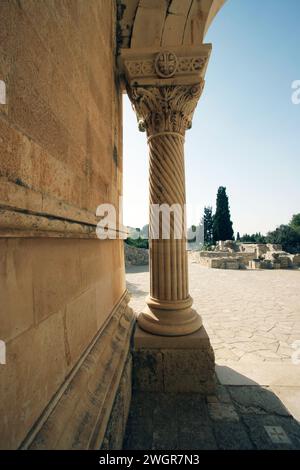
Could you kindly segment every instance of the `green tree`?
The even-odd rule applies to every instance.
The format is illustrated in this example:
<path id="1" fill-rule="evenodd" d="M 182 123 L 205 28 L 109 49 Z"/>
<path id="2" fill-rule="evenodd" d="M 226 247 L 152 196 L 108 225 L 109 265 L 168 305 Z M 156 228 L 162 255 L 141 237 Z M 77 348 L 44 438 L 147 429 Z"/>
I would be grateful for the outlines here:
<path id="1" fill-rule="evenodd" d="M 219 187 L 217 195 L 216 208 L 216 212 L 214 216 L 213 223 L 213 237 L 214 243 L 220 240 L 233 240 L 234 236 L 230 214 L 228 198 L 225 187 Z"/>
<path id="2" fill-rule="evenodd" d="M 245 233 L 247 234 L 242 235 L 241 239 L 240 237 L 241 242 L 246 243 L 255 243 L 254 235 L 252 235 Z"/>
<path id="3" fill-rule="evenodd" d="M 292 229 L 299 233 L 300 233 L 300 213 L 293 215 L 292 219 L 289 225 Z"/>
<path id="4" fill-rule="evenodd" d="M 141 248 L 148 249 L 149 247 L 149 243 L 147 239 L 144 239 L 140 237 L 137 239 L 135 239 L 128 237 L 129 238 L 125 239 L 125 243 L 131 246 L 133 246 L 137 248 Z"/>
<path id="5" fill-rule="evenodd" d="M 240 233 L 238 232 L 237 231 L 236 241 L 239 242 L 241 241 Z"/>
<path id="6" fill-rule="evenodd" d="M 204 208 L 203 225 L 204 223 L 204 241 L 205 245 L 212 245 L 213 243 L 213 218 L 212 207 L 208 206 Z"/>
<path id="7" fill-rule="evenodd" d="M 246 243 L 266 243 L 266 237 L 259 232 L 258 233 L 252 234 L 244 234 L 240 239 L 241 242 Z"/>
<path id="8" fill-rule="evenodd" d="M 269 243 L 278 244 L 282 245 L 283 250 L 292 253 L 296 253 L 300 251 L 300 232 L 296 231 L 291 225 L 282 225 L 277 227 L 275 231 L 269 232 L 267 235 L 267 242 Z"/>

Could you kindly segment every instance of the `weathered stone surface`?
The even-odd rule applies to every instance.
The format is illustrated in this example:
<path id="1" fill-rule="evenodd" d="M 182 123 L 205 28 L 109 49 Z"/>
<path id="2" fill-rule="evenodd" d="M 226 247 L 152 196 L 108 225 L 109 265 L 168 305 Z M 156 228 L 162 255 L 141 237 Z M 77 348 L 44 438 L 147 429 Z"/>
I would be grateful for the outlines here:
<path id="1" fill-rule="evenodd" d="M 217 443 L 220 450 L 251 450 L 254 448 L 252 444 L 242 423 L 223 422 L 221 423 L 216 422 L 213 428 Z"/>
<path id="2" fill-rule="evenodd" d="M 120 40 L 122 47 L 128 47 L 129 43 L 134 48 L 140 48 L 142 43 L 144 47 L 150 47 L 162 45 L 167 48 L 171 46 L 185 44 L 189 47 L 195 43 L 195 41 L 201 43 L 203 38 L 215 16 L 226 0 L 210 0 L 203 6 L 197 2 L 192 3 L 179 1 L 173 2 L 169 5 L 159 1 L 142 2 L 141 4 L 136 0 L 122 0 L 122 4 L 126 7 L 120 18 Z"/>
<path id="3" fill-rule="evenodd" d="M 38 327 L 31 327 L 20 335 L 8 342 L 6 365 L 1 367 L 0 394 L 0 414 L 1 418 L 0 435 L 0 449 L 13 449 L 19 446 L 42 412 L 62 384 L 67 374 L 67 351 L 65 346 L 63 316 L 63 312 L 61 311 L 47 318 Z"/>
<path id="4" fill-rule="evenodd" d="M 156 391 L 162 391 L 163 377 L 163 353 L 158 350 L 134 350 L 132 354 L 133 354 L 133 387 L 135 390 Z"/>
<path id="5" fill-rule="evenodd" d="M 250 438 L 256 449 L 267 449 L 271 450 L 275 449 L 280 450 L 280 449 L 285 450 L 300 449 L 300 425 L 294 420 L 289 418 L 278 416 L 266 415 L 264 416 L 250 415 L 248 416 L 243 416 L 243 421 L 249 433 Z M 271 440 L 264 427 L 265 426 L 272 426 L 281 427 L 286 434 L 290 442 L 291 443 L 275 443 Z"/>
<path id="6" fill-rule="evenodd" d="M 133 381 L 135 390 L 169 392 L 199 392 L 204 394 L 213 392 L 215 386 L 214 355 L 207 334 L 203 328 L 191 335 L 191 342 L 188 337 L 166 337 L 150 335 L 137 328 L 135 333 L 133 357 L 134 361 Z"/>
<path id="7" fill-rule="evenodd" d="M 170 416 L 176 416 L 176 395 L 172 394 L 168 395 L 160 393 L 157 398 L 156 403 L 154 403 L 153 414 L 153 434 L 152 449 L 162 449 L 177 448 L 177 427 L 175 418 L 170 420 Z"/>
<path id="8" fill-rule="evenodd" d="M 272 391 L 261 387 L 248 387 L 239 386 L 235 387 L 228 387 L 229 392 L 236 407 L 240 414 L 272 414 L 280 416 L 290 416 L 290 413 Z"/>
<path id="9" fill-rule="evenodd" d="M 217 373 L 219 381 L 224 385 L 218 385 L 215 390 L 206 397 L 207 405 L 204 410 L 199 405 L 199 413 L 195 411 L 198 394 L 177 394 L 177 416 L 169 416 L 169 421 L 176 420 L 178 431 L 177 448 L 203 448 L 206 436 L 211 435 L 209 430 L 197 440 L 196 433 L 200 415 L 204 427 L 212 430 L 218 448 L 235 449 L 270 448 L 270 442 L 263 425 L 276 425 L 275 417 L 290 437 L 288 427 L 291 422 L 295 433 L 299 432 L 290 414 L 299 419 L 299 408 L 297 400 L 300 385 L 299 366 L 292 364 L 291 356 L 283 363 L 280 348 L 289 346 L 294 353 L 296 351 L 290 346 L 299 339 L 300 325 L 298 316 L 299 306 L 298 272 L 293 270 L 276 272 L 268 271 L 253 272 L 241 271 L 212 271 L 195 264 L 190 264 L 190 288 L 194 301 L 209 327 L 210 337 L 217 359 Z M 138 293 L 146 290 L 148 283 L 148 273 L 132 268 L 128 269 L 127 280 L 134 285 Z M 152 442 L 151 425 L 147 426 L 147 439 L 139 428 L 138 442 L 151 448 Z M 143 403 L 147 403 L 148 411 L 155 406 L 148 399 L 148 392 L 139 392 L 141 399 L 139 403 L 139 412 L 143 414 Z M 143 299 L 138 295 L 133 295 L 132 304 L 138 313 L 143 307 Z M 220 419 L 213 420 L 208 409 L 213 403 L 215 413 Z M 134 449 L 137 436 L 134 434 L 128 448 Z M 268 362 L 267 357 L 261 354 L 274 353 L 273 362 Z M 149 345 L 146 338 L 139 337 L 141 344 Z M 229 392 L 229 388 L 239 395 L 236 400 Z M 293 443 L 282 448 L 289 449 L 298 445 Z M 246 342 L 245 349 L 252 349 L 252 353 L 241 350 Z M 267 392 L 260 385 L 268 387 Z M 160 338 L 156 344 L 160 346 Z M 227 420 L 233 416 L 235 420 Z M 183 434 L 179 438 L 181 428 Z M 174 340 L 182 341 L 181 337 Z M 228 414 L 228 408 L 232 413 Z"/>
<path id="10" fill-rule="evenodd" d="M 177 337 L 167 336 L 165 337 L 157 335 L 152 335 L 142 330 L 137 324 L 133 340 L 134 342 L 134 346 L 136 350 L 149 349 L 167 349 L 172 350 L 181 349 L 186 350 L 191 349 L 198 350 L 209 350 L 210 346 L 210 340 L 204 327 L 193 333 L 187 336 L 175 336 Z"/>
<path id="11" fill-rule="evenodd" d="M 0 62 L 1 75 L 7 86 L 7 108 L 5 112 L 5 119 L 1 119 L 4 108 L 0 107 L 0 124 L 2 138 L 0 142 L 0 175 L 6 177 L 13 184 L 20 184 L 29 190 L 45 193 L 57 200 L 53 212 L 58 213 L 61 201 L 95 214 L 96 207 L 102 202 L 117 202 L 120 185 L 121 158 L 115 163 L 113 157 L 114 147 L 121 156 L 120 90 L 115 87 L 115 65 L 114 56 L 111 52 L 115 42 L 115 27 L 112 21 L 115 17 L 114 2 L 109 7 L 95 0 L 91 0 L 87 9 L 85 3 L 75 2 L 68 4 L 59 3 L 42 5 L 38 1 L 22 1 L 22 7 L 15 1 L 1 3 L 1 16 L 2 20 L 1 39 L 2 52 Z M 115 185 L 109 183 L 115 177 Z M 98 77 L 102 77 L 99 88 Z M 79 22 L 73 18 L 81 18 Z M 33 209 L 33 204 L 27 208 Z"/>
<path id="12" fill-rule="evenodd" d="M 125 264 L 128 266 L 132 265 L 141 266 L 148 265 L 149 263 L 149 250 L 135 247 L 131 246 L 126 243 L 124 243 L 125 260 Z"/>
<path id="13" fill-rule="evenodd" d="M 213 430 L 211 426 L 210 427 L 203 425 L 199 425 L 196 431 L 192 428 L 186 432 L 179 430 L 178 441 L 179 442 L 178 447 L 181 450 L 217 450 L 218 448 L 215 436 Z"/>
<path id="14" fill-rule="evenodd" d="M 155 393 L 143 392 L 134 392 L 131 409 L 126 432 L 126 438 L 124 444 L 124 449 L 154 449 L 158 450 L 167 449 L 178 449 L 182 450 L 189 449 L 217 449 L 217 445 L 214 437 L 210 419 L 209 419 L 204 399 L 198 394 Z"/>
<path id="15" fill-rule="evenodd" d="M 214 377 L 214 357 L 212 349 L 210 350 L 179 350 L 163 350 L 164 391 L 169 392 L 197 392 L 205 394 L 213 391 L 215 386 Z"/>
<path id="16" fill-rule="evenodd" d="M 0 427 L 0 445 L 9 449 L 18 447 L 51 400 L 106 322 L 125 290 L 123 243 L 117 240 L 107 241 L 93 240 L 98 219 L 95 214 L 97 206 L 103 202 L 114 204 L 118 212 L 122 181 L 122 122 L 121 107 L 122 95 L 118 80 L 115 60 L 116 34 L 116 2 L 54 2 L 18 1 L 0 2 L 1 29 L 0 34 L 0 75 L 6 84 L 7 104 L 0 107 L 0 339 L 6 341 L 8 361 L 1 371 L 0 402 L 4 408 L 4 425 Z M 110 367 L 106 370 L 98 370 L 99 379 L 109 376 L 113 379 L 115 371 Z M 126 322 L 119 327 L 126 330 Z M 82 383 L 77 390 L 80 396 Z M 101 359 L 105 361 L 107 350 Z"/>
<path id="17" fill-rule="evenodd" d="M 0 430 L 2 446 L 11 448 L 18 446 L 47 404 L 86 349 L 109 316 L 124 291 L 124 279 L 121 242 L 92 240 L 36 239 L 0 239 L 0 286 L 2 302 L 0 304 L 0 339 L 6 341 L 8 356 L 7 365 L 3 367 L 0 391 L 1 401 L 6 408 L 7 425 Z M 11 388 L 17 390 L 18 396 L 8 392 Z M 48 341 L 51 346 L 50 351 L 46 347 Z M 42 399 L 30 398 L 31 394 Z M 32 384 L 36 387 L 33 393 Z M 48 370 L 48 376 L 43 375 Z"/>
<path id="18" fill-rule="evenodd" d="M 232 403 L 224 403 L 219 402 L 215 403 L 208 403 L 208 406 L 209 414 L 212 420 L 217 422 L 220 421 L 237 422 L 239 421 L 239 417 L 235 410 L 235 409 Z"/>
<path id="19" fill-rule="evenodd" d="M 263 385 L 270 385 L 274 379 L 276 385 L 297 385 L 299 375 L 297 366 L 292 363 L 293 357 L 297 358 L 296 351 L 292 346 L 300 337 L 300 319 L 298 313 L 300 308 L 299 279 L 299 272 L 295 270 L 279 270 L 275 272 L 271 270 L 249 271 L 245 270 L 233 271 L 211 270 L 191 262 L 189 266 L 190 280 L 190 290 L 196 307 L 203 317 L 216 358 L 216 363 L 231 368 L 233 372 L 226 374 L 230 380 L 235 379 L 239 382 L 247 379 L 258 380 Z M 141 293 L 146 292 L 149 280 L 148 272 L 131 267 L 127 271 L 128 289 L 134 286 L 132 301 L 133 308 L 138 313 L 144 308 L 144 300 Z M 234 371 L 240 373 L 240 377 L 233 377 Z"/>
<path id="20" fill-rule="evenodd" d="M 297 255 L 291 255 L 283 251 L 281 245 L 265 244 L 246 244 L 229 241 L 222 242 L 220 241 L 216 247 L 212 247 L 212 251 L 190 251 L 189 256 L 192 261 L 211 268 L 222 269 L 244 269 L 248 267 L 250 269 L 280 269 L 297 268 L 300 263 Z"/>
<path id="21" fill-rule="evenodd" d="M 207 400 L 197 393 L 167 393 L 133 392 L 133 398 L 125 437 L 124 449 L 139 449 L 148 450 L 152 449 L 185 450 L 209 450 L 213 449 L 226 450 L 281 449 L 300 449 L 300 426 L 293 418 L 267 414 L 262 415 L 255 413 L 251 415 L 247 414 L 241 414 L 230 399 L 230 395 L 226 387 L 220 387 L 215 397 L 220 408 L 226 411 L 218 413 L 218 419 L 212 419 L 209 409 L 211 402 L 206 403 Z M 274 444 L 270 439 L 265 426 L 281 426 L 286 435 L 286 444 Z M 236 419 L 228 419 L 228 412 L 229 407 L 234 410 Z M 254 396 L 253 407 L 258 408 L 256 401 L 257 396 Z M 248 389 L 253 387 L 246 386 L 242 388 L 247 393 Z M 255 387 L 259 391 L 259 386 Z"/>
<path id="22" fill-rule="evenodd" d="M 300 267 L 300 254 L 296 254 L 294 255 L 290 255 L 290 257 L 291 261 L 294 266 Z"/>
<path id="23" fill-rule="evenodd" d="M 107 447 L 111 446 L 115 448 L 121 445 L 131 393 L 130 362 L 124 372 L 124 367 L 128 360 L 129 349 L 134 317 L 132 310 L 126 306 L 129 298 L 125 295 L 112 313 L 111 317 L 104 330 L 99 333 L 63 385 L 54 401 L 50 403 L 50 410 L 40 418 L 23 444 L 23 448 L 40 449 L 96 449 L 101 447 L 102 443 Z M 120 421 L 116 422 L 112 416 L 111 426 L 107 432 L 107 440 L 103 442 L 114 402 L 116 403 L 115 413 L 121 412 Z M 112 437 L 113 428 L 115 433 Z"/>
<path id="24" fill-rule="evenodd" d="M 102 444 L 101 449 L 106 450 L 118 450 L 122 449 L 124 436 L 131 403 L 132 359 L 130 353 L 126 362 L 118 389 L 116 395 L 112 410 L 111 409 L 110 417 Z"/>
<path id="25" fill-rule="evenodd" d="M 31 251 L 26 249 L 26 242 L 18 240 L 10 240 L 0 239 L 0 296 L 1 300 L 0 307 L 0 320 L 1 326 L 0 339 L 6 342 L 30 328 L 34 323 L 34 299 L 32 285 L 33 280 L 32 257 Z"/>

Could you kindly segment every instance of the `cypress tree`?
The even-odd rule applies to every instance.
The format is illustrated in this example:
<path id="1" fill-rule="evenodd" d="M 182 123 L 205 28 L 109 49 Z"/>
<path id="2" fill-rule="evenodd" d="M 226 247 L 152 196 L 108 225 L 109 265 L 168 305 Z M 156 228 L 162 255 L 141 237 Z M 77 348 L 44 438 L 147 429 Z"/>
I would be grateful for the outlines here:
<path id="1" fill-rule="evenodd" d="M 213 241 L 213 220 L 212 207 L 209 206 L 204 208 L 203 225 L 204 223 L 204 243 L 207 245 L 212 245 Z"/>
<path id="2" fill-rule="evenodd" d="M 226 188 L 221 186 L 218 190 L 217 196 L 216 207 L 216 212 L 214 216 L 213 225 L 213 237 L 214 243 L 220 240 L 233 240 L 234 234 L 231 221 L 230 214 L 228 199 L 226 192 Z"/>

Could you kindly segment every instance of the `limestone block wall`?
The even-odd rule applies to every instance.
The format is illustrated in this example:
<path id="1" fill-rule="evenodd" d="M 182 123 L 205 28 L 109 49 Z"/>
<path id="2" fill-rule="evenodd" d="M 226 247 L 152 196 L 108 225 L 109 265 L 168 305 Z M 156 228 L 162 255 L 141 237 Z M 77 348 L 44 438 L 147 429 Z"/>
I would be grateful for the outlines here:
<path id="1" fill-rule="evenodd" d="M 102 203 L 113 203 L 118 211 L 118 200 L 122 190 L 122 125 L 121 94 L 115 67 L 116 43 L 116 13 L 114 0 L 2 0 L 0 4 L 0 78 L 6 85 L 6 104 L 0 105 L 0 339 L 6 343 L 6 365 L 0 365 L 0 448 L 18 448 L 93 340 L 105 326 L 125 291 L 123 242 L 118 240 L 99 241 L 95 236 L 97 206 Z M 70 446 L 74 429 L 68 427 L 68 437 Z M 102 341 L 114 341 L 104 332 Z M 122 367 L 123 359 L 117 363 Z"/>
<path id="2" fill-rule="evenodd" d="M 122 167 L 121 155 L 120 114 L 120 102 L 115 70 L 115 21 L 114 0 L 76 0 L 69 2 L 58 0 L 47 0 L 40 2 L 33 0 L 3 0 L 1 4 L 0 55 L 0 78 L 6 83 L 7 103 L 1 107 L 0 135 L 0 157 L 1 177 L 30 191 L 32 202 L 26 208 L 35 213 L 39 211 L 38 202 L 34 204 L 33 200 L 35 192 L 47 195 L 47 205 L 42 211 L 61 216 L 61 201 L 65 206 L 65 217 L 73 220 L 72 209 L 82 209 L 80 222 L 90 222 L 95 215 L 95 207 L 102 202 L 116 201 L 119 192 Z"/>
<path id="3" fill-rule="evenodd" d="M 228 269 L 243 269 L 249 265 L 249 261 L 253 261 L 254 253 L 241 251 L 241 252 L 212 251 L 191 251 L 188 252 L 190 260 L 203 266 L 211 268 Z"/>

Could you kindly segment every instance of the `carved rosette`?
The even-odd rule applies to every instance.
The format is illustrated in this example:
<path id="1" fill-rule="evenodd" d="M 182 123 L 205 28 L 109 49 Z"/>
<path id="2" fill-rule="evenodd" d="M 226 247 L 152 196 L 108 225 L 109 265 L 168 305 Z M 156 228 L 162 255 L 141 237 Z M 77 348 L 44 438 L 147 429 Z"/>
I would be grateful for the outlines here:
<path id="1" fill-rule="evenodd" d="M 196 77 L 203 76 L 209 59 L 210 48 L 203 45 L 201 50 L 194 54 L 190 55 L 182 55 L 179 51 L 179 55 L 172 51 L 164 50 L 156 54 L 150 54 L 150 56 L 142 57 L 125 57 L 123 63 L 126 75 L 129 82 L 142 78 L 155 79 L 155 77 L 159 77 L 163 79 L 168 79 L 174 77 Z"/>
<path id="2" fill-rule="evenodd" d="M 181 85 L 156 87 L 152 86 L 141 86 L 128 88 L 128 94 L 135 110 L 140 124 L 140 130 L 146 130 L 148 137 L 164 132 L 172 132 L 184 135 L 185 131 L 191 127 L 193 114 L 204 87 L 204 79 L 198 84 L 185 86 Z"/>

